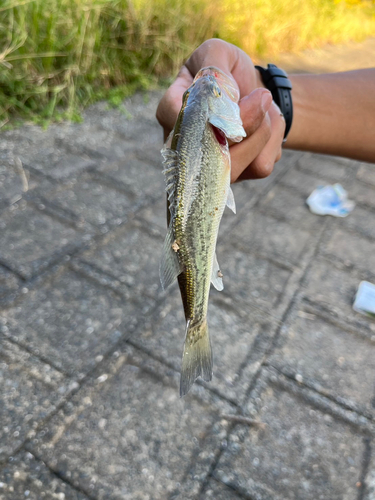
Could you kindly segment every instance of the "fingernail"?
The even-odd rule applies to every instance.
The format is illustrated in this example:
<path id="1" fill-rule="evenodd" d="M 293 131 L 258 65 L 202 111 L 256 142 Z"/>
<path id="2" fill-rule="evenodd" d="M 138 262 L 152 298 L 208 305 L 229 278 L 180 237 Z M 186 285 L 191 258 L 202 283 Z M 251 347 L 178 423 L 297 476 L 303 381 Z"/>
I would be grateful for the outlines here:
<path id="1" fill-rule="evenodd" d="M 261 107 L 264 113 L 266 113 L 269 109 L 271 105 L 272 101 L 272 95 L 269 91 L 265 90 L 262 95 L 261 98 Z"/>

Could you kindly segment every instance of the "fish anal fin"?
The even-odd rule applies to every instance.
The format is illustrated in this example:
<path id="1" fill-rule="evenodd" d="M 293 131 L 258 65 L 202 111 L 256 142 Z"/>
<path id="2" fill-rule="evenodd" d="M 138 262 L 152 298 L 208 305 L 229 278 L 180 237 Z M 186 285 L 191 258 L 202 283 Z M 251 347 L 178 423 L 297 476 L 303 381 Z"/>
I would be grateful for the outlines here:
<path id="1" fill-rule="evenodd" d="M 159 272 L 160 272 L 160 279 L 163 290 L 165 290 L 174 282 L 177 277 L 183 270 L 179 260 L 177 251 L 172 248 L 176 248 L 172 230 L 171 227 L 169 227 L 164 243 L 161 260 Z"/>
<path id="2" fill-rule="evenodd" d="M 191 320 L 187 321 L 186 334 L 181 371 L 180 388 L 180 395 L 181 397 L 187 394 L 196 379 L 200 376 L 206 381 L 212 380 L 212 353 L 208 331 L 207 322 L 205 318 L 203 321 L 197 324 Z"/>
<path id="3" fill-rule="evenodd" d="M 222 273 L 221 273 L 217 259 L 216 253 L 215 252 L 214 259 L 212 268 L 211 281 L 211 282 L 215 288 L 219 291 L 222 291 L 224 287 L 222 277 Z"/>

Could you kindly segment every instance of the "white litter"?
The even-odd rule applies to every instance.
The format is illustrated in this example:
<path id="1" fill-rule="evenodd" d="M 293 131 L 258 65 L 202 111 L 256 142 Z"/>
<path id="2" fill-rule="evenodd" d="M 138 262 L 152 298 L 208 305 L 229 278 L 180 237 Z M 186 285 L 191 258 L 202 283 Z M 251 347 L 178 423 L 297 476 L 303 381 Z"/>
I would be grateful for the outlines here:
<path id="1" fill-rule="evenodd" d="M 375 318 L 375 285 L 371 283 L 366 281 L 362 281 L 359 285 L 353 306 L 354 310 L 362 314 Z"/>
<path id="2" fill-rule="evenodd" d="M 320 215 L 331 215 L 337 217 L 345 217 L 355 208 L 355 202 L 348 199 L 346 190 L 339 184 L 334 184 L 336 185 L 320 186 L 315 189 L 307 199 L 306 202 L 312 213 Z"/>

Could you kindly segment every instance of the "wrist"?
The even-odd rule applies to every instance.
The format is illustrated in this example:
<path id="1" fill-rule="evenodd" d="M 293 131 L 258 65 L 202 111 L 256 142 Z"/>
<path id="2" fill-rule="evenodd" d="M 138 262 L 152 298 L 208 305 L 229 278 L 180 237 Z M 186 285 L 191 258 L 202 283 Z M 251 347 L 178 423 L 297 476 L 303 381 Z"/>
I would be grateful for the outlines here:
<path id="1" fill-rule="evenodd" d="M 259 72 L 262 80 L 265 86 L 272 94 L 273 100 L 278 107 L 285 120 L 284 141 L 285 142 L 290 130 L 293 120 L 293 105 L 291 92 L 292 90 L 292 84 L 284 70 L 273 64 L 269 63 L 266 68 L 259 66 L 254 66 Z"/>
<path id="2" fill-rule="evenodd" d="M 256 86 L 258 88 L 266 88 L 266 87 L 263 82 L 260 72 L 257 68 L 255 68 Z"/>

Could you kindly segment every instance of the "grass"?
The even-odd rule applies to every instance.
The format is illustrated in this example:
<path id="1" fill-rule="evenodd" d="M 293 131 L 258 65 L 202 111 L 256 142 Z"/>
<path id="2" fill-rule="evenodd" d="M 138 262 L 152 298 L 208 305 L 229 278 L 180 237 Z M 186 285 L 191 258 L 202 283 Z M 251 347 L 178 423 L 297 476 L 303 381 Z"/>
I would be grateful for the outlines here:
<path id="1" fill-rule="evenodd" d="M 334 44 L 351 41 L 361 41 L 375 33 L 375 0 L 349 0 L 345 1 L 329 0 L 234 0 L 230 3 L 224 0 L 222 7 L 222 13 L 224 20 L 222 31 L 223 37 L 235 44 L 239 45 L 247 52 L 252 55 L 271 58 L 282 52 L 297 52 L 307 48 L 315 48 L 327 43 Z"/>
<path id="2" fill-rule="evenodd" d="M 188 0 L 3 0 L 0 5 L 0 126 L 21 117 L 41 123 L 64 119 L 79 120 L 81 108 L 99 99 L 108 99 L 112 105 L 117 105 L 137 88 L 147 89 L 174 74 L 191 51 L 208 37 L 218 36 L 239 45 L 253 57 L 271 57 L 281 51 L 295 51 L 324 44 L 360 40 L 375 33 L 375 0 L 288 0 Z"/>

